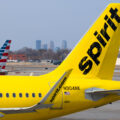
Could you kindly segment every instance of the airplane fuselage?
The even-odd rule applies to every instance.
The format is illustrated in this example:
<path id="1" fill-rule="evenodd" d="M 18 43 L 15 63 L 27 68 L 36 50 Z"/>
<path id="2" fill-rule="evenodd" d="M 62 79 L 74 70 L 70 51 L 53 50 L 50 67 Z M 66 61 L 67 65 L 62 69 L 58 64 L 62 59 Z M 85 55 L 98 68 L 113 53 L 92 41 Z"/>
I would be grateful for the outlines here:
<path id="1" fill-rule="evenodd" d="M 55 97 L 54 101 L 54 105 L 50 108 L 48 108 L 40 109 L 36 111 L 27 113 L 17 113 L 5 114 L 5 116 L 0 118 L 2 120 L 15 120 L 13 119 L 21 120 L 21 119 L 25 120 L 29 119 L 30 120 L 42 120 L 47 119 L 45 120 L 52 118 L 57 117 L 75 112 L 76 112 L 87 109 L 92 108 L 98 107 L 112 102 L 120 99 L 119 95 L 109 95 L 97 101 L 93 101 L 86 98 L 85 95 L 85 90 L 95 87 L 109 90 L 110 89 L 116 89 L 116 88 L 120 89 L 120 81 L 102 80 L 82 79 L 78 78 L 72 79 L 73 78 L 68 78 L 67 82 L 63 85 L 62 92 L 60 91 Z M 0 79 L 1 79 L 0 96 L 0 109 L 3 108 L 16 108 L 29 107 L 34 105 L 41 101 L 42 99 L 50 89 L 55 83 L 55 81 L 50 79 L 45 79 L 45 75 L 44 77 L 40 76 L 41 77 L 28 76 L 24 77 L 20 76 L 1 76 Z"/>

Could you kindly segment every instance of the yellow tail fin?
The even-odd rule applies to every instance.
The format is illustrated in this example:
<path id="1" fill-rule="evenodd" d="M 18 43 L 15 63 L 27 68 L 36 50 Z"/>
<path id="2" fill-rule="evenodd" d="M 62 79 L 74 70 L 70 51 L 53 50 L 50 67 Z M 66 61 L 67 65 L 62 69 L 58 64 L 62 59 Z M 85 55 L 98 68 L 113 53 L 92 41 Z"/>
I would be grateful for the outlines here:
<path id="1" fill-rule="evenodd" d="M 107 6 L 107 7 L 98 19 L 93 25 L 90 29 L 80 41 L 77 45 L 67 57 L 63 62 L 54 72 L 61 73 L 59 72 L 65 71 L 69 69 L 73 69 L 73 72 L 75 76 L 80 76 L 90 78 L 96 77 L 104 79 L 112 79 L 114 69 L 119 49 L 120 41 L 120 4 L 118 3 L 111 3 L 111 4 Z"/>

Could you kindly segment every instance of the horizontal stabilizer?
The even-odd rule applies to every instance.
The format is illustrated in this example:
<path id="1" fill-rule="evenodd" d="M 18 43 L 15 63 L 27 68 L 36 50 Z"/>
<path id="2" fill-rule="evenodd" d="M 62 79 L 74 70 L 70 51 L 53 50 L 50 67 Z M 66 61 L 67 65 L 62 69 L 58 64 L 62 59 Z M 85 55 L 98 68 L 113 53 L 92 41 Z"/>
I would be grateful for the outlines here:
<path id="1" fill-rule="evenodd" d="M 120 89 L 110 90 L 106 90 L 98 88 L 90 88 L 85 91 L 85 95 L 86 99 L 94 101 L 97 101 L 105 97 L 105 96 L 115 94 L 120 95 Z"/>
<path id="2" fill-rule="evenodd" d="M 119 94 L 120 93 L 120 89 L 116 90 L 102 90 L 96 91 L 88 92 L 86 93 L 93 94 Z"/>

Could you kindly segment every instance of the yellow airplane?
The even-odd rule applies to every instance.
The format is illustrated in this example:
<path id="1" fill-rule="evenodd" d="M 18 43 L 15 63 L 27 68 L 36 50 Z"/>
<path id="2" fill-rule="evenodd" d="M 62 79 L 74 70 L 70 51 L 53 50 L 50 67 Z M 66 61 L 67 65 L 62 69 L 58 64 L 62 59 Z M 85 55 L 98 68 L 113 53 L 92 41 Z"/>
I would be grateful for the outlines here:
<path id="1" fill-rule="evenodd" d="M 118 53 L 120 44 L 120 3 L 110 3 L 98 19 L 93 25 L 90 29 L 73 50 L 57 69 L 52 72 L 45 75 L 39 76 L 0 76 L 0 120 L 46 120 L 61 116 L 72 113 L 84 110 L 91 108 L 94 108 L 111 103 L 115 101 L 120 100 L 120 81 L 112 81 L 113 74 Z"/>

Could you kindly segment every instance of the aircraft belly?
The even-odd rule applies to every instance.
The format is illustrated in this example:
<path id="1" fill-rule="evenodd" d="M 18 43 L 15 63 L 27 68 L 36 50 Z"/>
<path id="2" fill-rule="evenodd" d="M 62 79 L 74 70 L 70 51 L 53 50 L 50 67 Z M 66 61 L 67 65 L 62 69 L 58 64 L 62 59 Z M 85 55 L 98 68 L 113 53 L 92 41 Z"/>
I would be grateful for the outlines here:
<path id="1" fill-rule="evenodd" d="M 5 116 L 1 117 L 0 116 L 0 120 L 48 120 L 48 119 L 62 116 L 68 114 L 80 111 L 91 108 L 94 106 L 101 106 L 108 103 L 108 101 L 105 101 L 103 100 L 98 102 L 94 103 L 96 102 L 86 101 L 88 102 L 84 101 L 79 102 L 81 101 L 76 102 L 78 101 L 75 102 L 77 103 L 73 102 L 72 102 L 68 104 L 67 103 L 63 105 L 63 108 L 61 109 L 49 109 L 51 108 L 44 109 L 40 109 L 34 112 L 28 113 L 24 113 L 8 114 L 2 114 Z M 119 99 L 115 97 L 113 100 L 114 101 L 118 100 Z"/>

